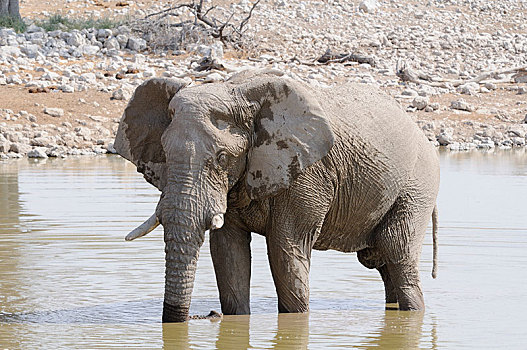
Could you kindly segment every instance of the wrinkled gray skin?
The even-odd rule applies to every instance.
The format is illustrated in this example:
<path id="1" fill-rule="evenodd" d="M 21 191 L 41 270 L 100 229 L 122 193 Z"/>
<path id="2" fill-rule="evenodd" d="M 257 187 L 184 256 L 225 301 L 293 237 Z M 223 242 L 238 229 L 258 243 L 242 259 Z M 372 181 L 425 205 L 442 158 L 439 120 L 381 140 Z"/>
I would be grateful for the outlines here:
<path id="1" fill-rule="evenodd" d="M 384 282 L 387 302 L 398 302 L 400 310 L 419 310 L 424 308 L 418 269 L 421 247 L 426 227 L 434 209 L 439 183 L 439 163 L 435 149 L 393 99 L 369 86 L 351 84 L 328 89 L 316 89 L 272 72 L 242 72 L 227 82 L 187 87 L 182 80 L 151 79 L 138 87 L 121 120 L 115 147 L 121 155 L 134 163 L 147 180 L 162 192 L 155 214 L 165 229 L 166 276 L 163 322 L 178 322 L 187 320 L 200 246 L 215 214 L 225 214 L 224 226 L 210 232 L 210 244 L 223 314 L 248 314 L 251 267 L 250 232 L 266 236 L 269 261 L 278 297 L 279 312 L 304 312 L 308 311 L 310 258 L 312 249 L 358 252 L 359 261 L 368 268 L 377 268 Z"/>

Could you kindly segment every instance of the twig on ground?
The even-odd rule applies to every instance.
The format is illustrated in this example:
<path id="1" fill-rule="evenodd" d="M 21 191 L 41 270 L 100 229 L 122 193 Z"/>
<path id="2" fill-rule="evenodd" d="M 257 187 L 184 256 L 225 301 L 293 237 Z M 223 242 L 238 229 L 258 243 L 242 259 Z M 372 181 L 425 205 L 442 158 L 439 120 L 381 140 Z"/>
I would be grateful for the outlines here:
<path id="1" fill-rule="evenodd" d="M 377 66 L 376 65 L 376 61 L 374 56 L 370 56 L 366 55 L 351 53 L 346 53 L 336 54 L 332 53 L 329 48 L 321 57 L 317 59 L 317 62 L 322 64 L 337 63 L 343 63 L 348 61 L 360 63 L 360 64 L 365 63 L 369 64 L 373 67 Z"/>
<path id="2" fill-rule="evenodd" d="M 434 87 L 445 87 L 449 86 L 456 87 L 469 83 L 476 83 L 481 84 L 490 82 L 491 83 L 498 83 L 510 81 L 510 79 L 489 79 L 495 76 L 504 74 L 517 73 L 527 71 L 527 66 L 522 66 L 489 71 L 482 73 L 475 78 L 463 80 L 464 79 L 453 80 L 434 78 L 427 74 L 413 69 L 403 60 L 399 60 L 396 65 L 396 74 L 402 81 L 433 86 Z"/>

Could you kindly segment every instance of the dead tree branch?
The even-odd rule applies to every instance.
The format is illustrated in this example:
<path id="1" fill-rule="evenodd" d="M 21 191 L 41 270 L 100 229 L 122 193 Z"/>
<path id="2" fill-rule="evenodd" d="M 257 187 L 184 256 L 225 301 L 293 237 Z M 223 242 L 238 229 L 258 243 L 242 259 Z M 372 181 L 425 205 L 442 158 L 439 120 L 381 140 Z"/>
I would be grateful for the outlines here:
<path id="1" fill-rule="evenodd" d="M 465 80 L 461 79 L 453 80 L 438 78 L 434 78 L 425 73 L 412 69 L 407 62 L 403 60 L 399 60 L 396 65 L 396 74 L 402 81 L 433 86 L 434 87 L 445 87 L 449 86 L 456 87 L 469 83 L 476 83 L 481 84 L 489 82 L 504 82 L 504 79 L 492 79 L 492 77 L 505 74 L 527 72 L 527 66 L 522 66 L 495 70 L 484 72 L 474 78 Z"/>
<path id="2" fill-rule="evenodd" d="M 179 32 L 179 45 L 174 46 L 184 46 L 183 41 L 189 37 L 196 37 L 191 32 L 199 32 L 198 37 L 205 35 L 215 39 L 219 39 L 226 45 L 230 45 L 237 49 L 243 49 L 246 44 L 243 38 L 249 21 L 253 15 L 255 9 L 261 0 L 256 0 L 250 8 L 246 16 L 236 21 L 235 18 L 239 18 L 234 12 L 228 13 L 222 12 L 218 12 L 219 8 L 213 5 L 208 7 L 204 4 L 204 0 L 194 1 L 172 5 L 164 9 L 147 15 L 138 22 L 136 27 L 137 31 L 146 32 L 150 35 L 162 41 L 170 41 L 170 38 L 162 38 L 163 35 L 167 36 L 166 28 L 181 28 L 181 32 Z M 155 28 L 161 28 L 160 32 L 166 32 L 162 34 L 156 32 Z M 173 21 L 174 17 L 180 19 L 179 21 Z M 205 37 L 202 41 L 206 41 Z"/>
<path id="3" fill-rule="evenodd" d="M 321 57 L 317 59 L 317 62 L 322 64 L 337 63 L 343 63 L 348 61 L 360 63 L 360 64 L 365 63 L 369 64 L 373 67 L 377 66 L 376 65 L 376 61 L 374 56 L 371 56 L 353 53 L 346 53 L 336 54 L 332 53 L 329 48 Z"/>

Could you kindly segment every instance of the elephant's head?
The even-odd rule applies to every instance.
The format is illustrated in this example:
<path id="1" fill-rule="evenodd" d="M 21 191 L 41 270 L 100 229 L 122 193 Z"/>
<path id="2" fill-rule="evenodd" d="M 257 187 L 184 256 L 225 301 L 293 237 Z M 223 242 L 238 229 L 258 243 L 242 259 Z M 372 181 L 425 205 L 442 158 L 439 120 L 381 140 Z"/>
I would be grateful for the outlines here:
<path id="1" fill-rule="evenodd" d="M 258 200 L 271 196 L 288 187 L 307 167 L 325 156 L 333 145 L 333 135 L 324 112 L 311 91 L 299 82 L 269 74 L 257 75 L 244 73 L 226 83 L 210 84 L 189 87 L 181 80 L 150 79 L 138 87 L 121 120 L 114 147 L 121 155 L 134 163 L 147 180 L 162 192 L 155 214 L 127 238 L 132 239 L 148 232 L 158 220 L 163 226 L 166 249 L 166 278 L 163 317 L 164 322 L 185 321 L 188 315 L 199 250 L 204 240 L 205 230 L 221 228 L 228 205 L 246 206 L 250 200 Z"/>

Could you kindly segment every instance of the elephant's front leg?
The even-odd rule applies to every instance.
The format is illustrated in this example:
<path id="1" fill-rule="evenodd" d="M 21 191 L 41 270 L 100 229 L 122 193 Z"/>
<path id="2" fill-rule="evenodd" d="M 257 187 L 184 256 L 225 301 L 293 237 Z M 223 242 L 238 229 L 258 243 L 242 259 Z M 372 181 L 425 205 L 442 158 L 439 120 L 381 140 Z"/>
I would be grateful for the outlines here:
<path id="1" fill-rule="evenodd" d="M 220 229 L 211 231 L 210 236 L 210 248 L 216 276 L 220 297 L 222 312 L 227 315 L 250 314 L 250 284 L 251 266 L 250 233 L 243 230 L 230 223 L 227 217 L 225 225 Z"/>
<path id="2" fill-rule="evenodd" d="M 294 313 L 307 312 L 309 309 L 309 276 L 310 262 L 311 244 L 304 245 L 302 241 L 298 241 L 290 237 L 284 232 L 267 236 L 267 247 L 270 266 L 278 297 L 278 310 L 282 313 Z"/>

